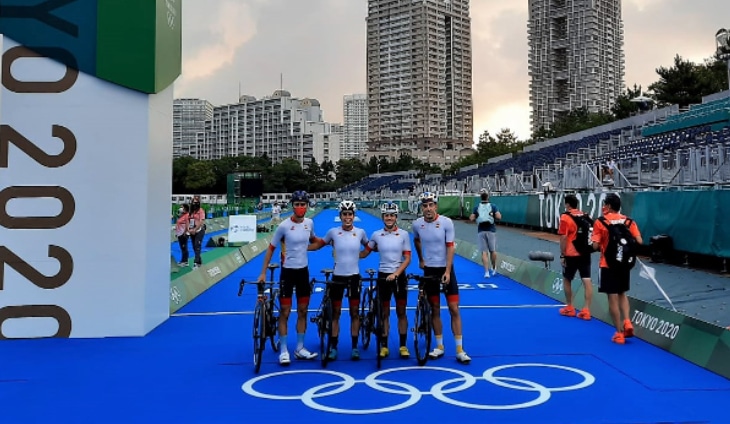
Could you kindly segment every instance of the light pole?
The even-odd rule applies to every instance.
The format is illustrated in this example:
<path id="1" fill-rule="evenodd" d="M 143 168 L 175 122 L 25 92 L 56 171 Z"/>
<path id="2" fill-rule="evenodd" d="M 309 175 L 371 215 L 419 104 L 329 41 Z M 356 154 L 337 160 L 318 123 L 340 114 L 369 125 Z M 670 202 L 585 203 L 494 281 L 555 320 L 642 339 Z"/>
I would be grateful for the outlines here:
<path id="1" fill-rule="evenodd" d="M 720 60 L 725 60 L 727 64 L 728 72 L 728 86 L 730 89 L 730 31 L 724 28 L 720 28 L 716 33 L 716 39 L 717 55 Z"/>

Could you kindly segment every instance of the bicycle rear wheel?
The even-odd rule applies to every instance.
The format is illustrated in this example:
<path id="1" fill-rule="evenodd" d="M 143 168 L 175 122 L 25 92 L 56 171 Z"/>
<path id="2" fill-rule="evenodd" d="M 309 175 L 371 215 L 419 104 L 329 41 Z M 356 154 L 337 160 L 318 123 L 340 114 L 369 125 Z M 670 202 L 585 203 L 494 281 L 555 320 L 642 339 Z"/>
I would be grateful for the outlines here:
<path id="1" fill-rule="evenodd" d="M 331 301 L 328 298 L 321 307 L 319 314 L 319 320 L 320 352 L 321 363 L 323 368 L 326 368 L 327 364 L 329 361 L 329 352 L 331 348 L 332 326 L 332 318 L 333 314 Z"/>
<path id="2" fill-rule="evenodd" d="M 431 348 L 432 324 L 431 307 L 425 298 L 419 298 L 416 309 L 414 324 L 414 348 L 418 365 L 422 366 L 425 365 L 428 359 L 428 354 Z"/>
<path id="3" fill-rule="evenodd" d="M 278 331 L 278 321 L 280 312 L 278 306 L 272 302 L 267 310 L 269 330 L 268 336 L 270 341 L 271 346 L 274 352 L 279 352 L 280 348 L 280 342 L 276 340 L 276 336 Z"/>
<path id="4" fill-rule="evenodd" d="M 371 337 L 372 327 L 371 317 L 372 305 L 372 299 L 369 287 L 363 290 L 362 299 L 360 307 L 360 330 L 363 349 L 367 350 L 369 346 Z"/>
<path id="5" fill-rule="evenodd" d="M 376 294 L 373 300 L 374 305 L 372 314 L 373 318 L 373 331 L 376 336 L 376 358 L 377 369 L 381 369 L 382 357 L 380 351 L 384 344 L 384 336 L 383 334 L 384 330 L 382 314 L 382 305 L 380 297 L 380 291 L 376 289 Z"/>
<path id="6" fill-rule="evenodd" d="M 259 372 L 261 366 L 263 350 L 264 350 L 266 338 L 265 327 L 265 309 L 264 304 L 259 302 L 256 306 L 254 314 L 253 325 L 253 337 L 254 369 L 255 373 Z"/>

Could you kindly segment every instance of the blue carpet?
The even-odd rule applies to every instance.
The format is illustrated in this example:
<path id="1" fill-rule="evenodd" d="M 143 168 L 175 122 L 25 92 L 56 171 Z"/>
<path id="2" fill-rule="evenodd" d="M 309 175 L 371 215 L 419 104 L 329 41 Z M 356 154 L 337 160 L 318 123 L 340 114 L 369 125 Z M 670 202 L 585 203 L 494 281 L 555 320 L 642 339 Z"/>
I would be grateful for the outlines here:
<path id="1" fill-rule="evenodd" d="M 376 370 L 373 346 L 362 352 L 362 361 L 337 360 L 322 371 L 319 361 L 296 361 L 288 368 L 279 367 L 276 354 L 267 346 L 260 375 L 253 372 L 251 341 L 251 311 L 255 298 L 254 290 L 247 290 L 241 298 L 236 296 L 238 281 L 257 277 L 263 260 L 261 255 L 190 303 L 172 318 L 144 338 L 26 340 L 0 343 L 0 422 L 5 423 L 105 423 L 154 422 L 199 423 L 238 423 L 259 420 L 282 422 L 404 422 L 418 419 L 424 422 L 557 423 L 610 423 L 727 422 L 726 404 L 730 394 L 730 381 L 635 338 L 622 347 L 610 342 L 612 327 L 595 320 L 587 322 L 558 316 L 556 301 L 500 276 L 484 281 L 481 267 L 458 257 L 455 265 L 463 288 L 461 292 L 465 347 L 474 360 L 467 366 L 456 363 L 448 313 L 443 311 L 447 356 L 419 369 L 413 360 L 386 358 L 381 371 Z M 310 255 L 311 275 L 332 264 L 331 248 L 327 247 Z M 325 211 L 315 219 L 318 236 L 336 224 L 333 211 Z M 380 225 L 379 220 L 362 213 L 359 225 L 370 233 Z M 319 343 L 312 328 L 308 329 L 306 345 L 313 349 Z M 361 264 L 361 270 L 377 265 L 377 256 L 373 255 Z M 388 340 L 392 349 L 398 345 L 393 329 Z M 322 294 L 314 294 L 310 308 L 316 308 Z M 408 304 L 413 305 L 416 293 L 410 292 Z M 487 281 L 497 288 L 478 288 Z M 340 351 L 344 358 L 350 355 L 347 346 Z M 187 313 L 222 313 L 197 316 Z M 289 347 L 292 351 L 295 341 L 290 336 Z M 408 271 L 419 272 L 414 263 Z"/>

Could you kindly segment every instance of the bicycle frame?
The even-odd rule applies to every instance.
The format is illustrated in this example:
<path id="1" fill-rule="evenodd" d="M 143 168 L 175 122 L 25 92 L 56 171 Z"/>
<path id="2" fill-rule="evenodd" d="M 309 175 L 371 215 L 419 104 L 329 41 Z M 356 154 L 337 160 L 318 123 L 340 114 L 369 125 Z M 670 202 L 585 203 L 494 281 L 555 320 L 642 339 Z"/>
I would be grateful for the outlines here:
<path id="1" fill-rule="evenodd" d="M 414 334 L 414 348 L 418 364 L 422 366 L 426 364 L 428 360 L 428 355 L 431 348 L 433 324 L 432 317 L 432 308 L 425 290 L 425 283 L 429 281 L 441 281 L 434 277 L 415 275 L 417 274 L 408 274 L 407 279 L 418 281 L 418 293 L 417 304 L 415 309 L 414 324 L 412 330 Z M 443 285 L 440 290 L 443 291 Z M 423 338 L 423 340 L 418 339 Z"/>
<path id="2" fill-rule="evenodd" d="M 266 339 L 269 338 L 272 349 L 277 353 L 280 347 L 279 341 L 275 340 L 278 328 L 279 308 L 278 301 L 279 289 L 273 286 L 278 283 L 273 281 L 274 274 L 274 270 L 278 268 L 278 264 L 269 264 L 270 276 L 270 280 L 261 283 L 257 282 L 246 283 L 243 279 L 239 284 L 238 297 L 242 295 L 245 284 L 257 284 L 257 297 L 254 309 L 253 328 L 254 370 L 257 374 L 260 370 Z M 268 290 L 269 295 L 265 294 Z"/>
<path id="3" fill-rule="evenodd" d="M 369 277 L 363 279 L 369 281 L 369 287 L 363 290 L 363 295 L 361 304 L 360 325 L 363 346 L 366 350 L 370 343 L 371 334 L 375 332 L 376 338 L 376 348 L 377 368 L 380 369 L 383 357 L 380 354 L 380 350 L 386 337 L 384 324 L 385 320 L 383 308 L 383 301 L 380 295 L 380 290 L 383 284 L 393 284 L 397 291 L 397 284 L 396 280 L 390 281 L 384 278 L 375 278 L 376 271 L 368 268 L 367 272 Z M 376 284 L 372 285 L 375 280 Z"/>
<path id="4" fill-rule="evenodd" d="M 346 294 L 349 294 L 349 288 L 346 284 L 332 281 L 330 277 L 334 272 L 330 269 L 326 269 L 321 271 L 325 276 L 325 281 L 318 281 L 314 278 L 309 282 L 312 286 L 317 283 L 325 284 L 325 288 L 322 299 L 317 314 L 310 318 L 310 322 L 316 324 L 318 328 L 318 335 L 320 339 L 320 355 L 322 367 L 325 369 L 329 361 L 329 353 L 332 345 L 333 313 L 333 307 L 330 295 L 330 289 L 333 284 L 338 284 L 345 285 Z"/>

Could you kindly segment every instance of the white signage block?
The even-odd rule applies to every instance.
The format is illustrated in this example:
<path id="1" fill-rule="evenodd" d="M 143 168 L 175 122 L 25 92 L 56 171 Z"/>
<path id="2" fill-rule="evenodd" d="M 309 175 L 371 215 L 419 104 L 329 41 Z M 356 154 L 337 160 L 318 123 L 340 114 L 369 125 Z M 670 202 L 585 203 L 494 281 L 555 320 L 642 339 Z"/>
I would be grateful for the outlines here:
<path id="1" fill-rule="evenodd" d="M 234 215 L 229 216 L 228 243 L 252 242 L 256 240 L 256 236 L 257 220 L 255 215 Z"/>
<path id="2" fill-rule="evenodd" d="M 121 87 L 66 67 L 59 63 L 36 55 L 5 36 L 0 47 L 3 69 L 0 102 L 0 339 L 9 338 L 142 336 L 146 334 L 168 318 L 170 283 L 169 252 L 169 201 L 171 190 L 172 86 L 159 94 L 149 95 Z"/>

